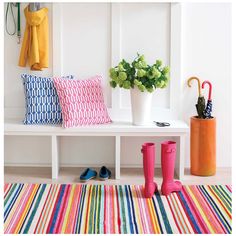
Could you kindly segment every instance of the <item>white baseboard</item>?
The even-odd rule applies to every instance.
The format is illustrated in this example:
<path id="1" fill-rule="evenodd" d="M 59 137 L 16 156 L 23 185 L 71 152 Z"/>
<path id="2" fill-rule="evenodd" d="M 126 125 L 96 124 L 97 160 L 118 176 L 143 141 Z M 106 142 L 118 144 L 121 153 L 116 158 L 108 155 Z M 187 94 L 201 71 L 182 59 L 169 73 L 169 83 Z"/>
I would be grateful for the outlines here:
<path id="1" fill-rule="evenodd" d="M 4 167 L 51 167 L 51 164 L 49 163 L 4 163 Z M 103 165 L 110 168 L 114 168 L 114 165 L 103 163 L 102 165 L 100 164 L 68 164 L 62 163 L 64 164 L 60 164 L 60 167 L 91 167 L 98 168 L 102 166 Z M 121 168 L 143 168 L 143 166 L 139 164 L 131 165 L 127 165 L 121 165 Z M 160 164 L 156 164 L 155 167 L 156 168 L 160 168 L 161 166 Z"/>
<path id="2" fill-rule="evenodd" d="M 4 167 L 50 167 L 51 169 L 51 164 L 49 163 L 4 163 Z"/>
<path id="3" fill-rule="evenodd" d="M 4 167 L 46 167 L 51 168 L 51 163 L 4 163 Z M 114 165 L 109 164 L 105 163 L 101 164 L 69 164 L 63 163 L 59 165 L 61 166 L 59 167 L 79 167 L 83 168 L 90 167 L 99 168 L 103 165 L 110 168 L 114 168 Z M 122 165 L 121 163 L 121 168 L 143 168 L 143 166 L 139 164 L 128 164 Z M 217 169 L 230 169 L 233 167 L 229 166 L 217 166 Z M 155 168 L 161 168 L 161 164 L 159 163 L 155 165 Z M 190 168 L 190 166 L 185 166 L 185 168 Z"/>

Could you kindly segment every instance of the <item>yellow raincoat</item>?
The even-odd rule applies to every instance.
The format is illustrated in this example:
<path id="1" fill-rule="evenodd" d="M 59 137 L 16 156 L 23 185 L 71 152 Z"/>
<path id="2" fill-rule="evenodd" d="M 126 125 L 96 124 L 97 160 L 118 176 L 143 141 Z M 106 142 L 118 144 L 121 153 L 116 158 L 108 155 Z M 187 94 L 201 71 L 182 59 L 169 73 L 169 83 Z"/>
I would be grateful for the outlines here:
<path id="1" fill-rule="evenodd" d="M 48 21 L 48 8 L 43 8 L 39 10 L 34 12 L 30 12 L 27 6 L 24 11 L 26 19 L 26 26 L 19 60 L 19 66 L 25 67 L 28 60 L 29 67 L 30 65 L 31 70 L 42 70 L 42 68 L 47 68 L 49 59 L 48 60 L 49 55 L 48 51 L 49 47 Z"/>

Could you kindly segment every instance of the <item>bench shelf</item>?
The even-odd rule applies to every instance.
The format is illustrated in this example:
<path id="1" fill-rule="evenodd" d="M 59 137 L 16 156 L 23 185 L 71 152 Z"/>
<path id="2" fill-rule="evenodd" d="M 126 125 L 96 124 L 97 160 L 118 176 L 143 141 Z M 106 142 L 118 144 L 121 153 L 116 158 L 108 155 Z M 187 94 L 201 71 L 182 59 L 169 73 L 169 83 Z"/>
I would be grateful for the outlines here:
<path id="1" fill-rule="evenodd" d="M 161 137 L 165 136 L 176 137 L 178 138 L 178 144 L 177 148 L 178 150 L 176 160 L 176 168 L 175 170 L 177 174 L 179 179 L 182 179 L 184 175 L 185 149 L 185 143 L 186 135 L 189 131 L 189 127 L 185 122 L 178 120 L 172 120 L 168 121 L 171 125 L 168 127 L 158 127 L 153 124 L 145 126 L 134 126 L 129 122 L 114 122 L 110 124 L 105 124 L 101 125 L 78 127 L 65 129 L 58 125 L 26 125 L 22 124 L 22 122 L 14 120 L 6 120 L 4 127 L 4 135 L 23 136 L 51 136 L 51 141 L 52 173 L 52 178 L 55 179 L 58 177 L 59 171 L 59 156 L 58 141 L 59 137 L 68 136 L 104 136 L 115 137 L 115 178 L 120 180 L 120 149 L 121 137 L 129 136 L 140 137 Z"/>

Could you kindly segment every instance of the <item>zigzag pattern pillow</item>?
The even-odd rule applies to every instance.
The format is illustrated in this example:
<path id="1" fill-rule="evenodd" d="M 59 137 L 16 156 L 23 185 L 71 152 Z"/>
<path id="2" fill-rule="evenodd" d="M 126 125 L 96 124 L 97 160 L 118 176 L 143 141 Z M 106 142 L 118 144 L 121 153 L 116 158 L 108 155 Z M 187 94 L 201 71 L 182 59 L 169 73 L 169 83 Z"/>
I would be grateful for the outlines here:
<path id="1" fill-rule="evenodd" d="M 68 127 L 88 125 L 97 124 L 110 123 L 111 120 L 108 114 L 107 109 L 104 103 L 103 94 L 101 84 L 101 76 L 96 76 L 86 80 L 67 80 L 60 78 L 54 78 L 54 82 L 59 98 L 60 104 L 62 109 L 63 123 L 63 127 L 67 128 Z"/>
<path id="2" fill-rule="evenodd" d="M 62 124 L 62 115 L 58 97 L 52 78 L 48 77 L 41 77 L 33 75 L 27 74 L 22 74 L 21 77 L 23 81 L 25 95 L 26 109 L 25 118 L 23 122 L 25 124 Z M 73 79 L 73 76 L 67 76 L 66 79 Z"/>

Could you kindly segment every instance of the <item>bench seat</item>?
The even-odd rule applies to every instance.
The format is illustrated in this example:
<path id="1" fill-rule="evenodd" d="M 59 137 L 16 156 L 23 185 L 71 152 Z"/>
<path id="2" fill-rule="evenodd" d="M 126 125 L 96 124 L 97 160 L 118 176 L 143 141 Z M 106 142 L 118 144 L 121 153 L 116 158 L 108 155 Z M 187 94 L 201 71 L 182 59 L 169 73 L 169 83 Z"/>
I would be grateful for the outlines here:
<path id="1" fill-rule="evenodd" d="M 168 136 L 175 137 L 179 138 L 177 147 L 178 151 L 176 161 L 176 172 L 180 180 L 184 175 L 185 147 L 185 143 L 186 135 L 189 131 L 188 125 L 184 122 L 180 120 L 174 120 L 164 121 L 170 123 L 170 126 L 166 127 L 158 127 L 153 123 L 143 126 L 135 126 L 130 122 L 118 122 L 114 121 L 113 123 L 107 124 L 88 126 L 68 128 L 63 128 L 59 125 L 24 125 L 20 120 L 7 119 L 9 120 L 5 120 L 4 127 L 4 135 L 24 136 L 51 136 L 52 154 L 52 178 L 58 178 L 59 168 L 58 138 L 64 136 L 108 136 L 115 137 L 115 175 L 116 179 L 120 179 L 120 140 L 122 136 L 133 136 L 137 137 L 148 136 L 155 137 Z"/>

